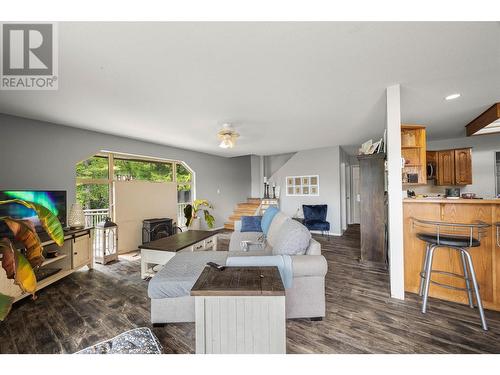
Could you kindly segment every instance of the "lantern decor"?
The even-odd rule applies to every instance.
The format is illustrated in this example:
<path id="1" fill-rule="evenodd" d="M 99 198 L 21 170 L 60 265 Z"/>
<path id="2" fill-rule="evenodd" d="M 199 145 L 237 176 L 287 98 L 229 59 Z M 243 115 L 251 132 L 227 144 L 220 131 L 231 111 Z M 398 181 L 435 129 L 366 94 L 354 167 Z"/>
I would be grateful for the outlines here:
<path id="1" fill-rule="evenodd" d="M 118 227 L 108 216 L 105 220 L 97 225 L 94 230 L 94 260 L 98 263 L 105 264 L 118 259 Z"/>
<path id="2" fill-rule="evenodd" d="M 81 205 L 77 203 L 73 203 L 71 207 L 69 216 L 68 221 L 68 223 L 71 229 L 81 229 L 85 228 L 85 217 L 83 209 Z"/>

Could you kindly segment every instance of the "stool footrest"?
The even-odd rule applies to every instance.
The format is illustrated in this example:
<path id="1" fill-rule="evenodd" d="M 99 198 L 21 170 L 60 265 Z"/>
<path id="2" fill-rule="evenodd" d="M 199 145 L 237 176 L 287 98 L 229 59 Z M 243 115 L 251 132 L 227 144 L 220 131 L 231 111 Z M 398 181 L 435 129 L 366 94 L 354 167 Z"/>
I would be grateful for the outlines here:
<path id="1" fill-rule="evenodd" d="M 437 270 L 431 270 L 431 276 L 433 272 L 434 273 L 455 277 L 462 279 L 467 283 L 470 279 L 465 277 L 462 275 L 450 272 Z M 465 287 L 465 288 L 448 285 L 449 284 L 440 283 L 431 279 L 430 282 L 431 283 L 435 285 L 443 287 L 449 289 L 463 291 L 468 291 L 469 289 Z M 420 277 L 424 279 L 425 279 L 425 272 L 420 272 Z"/>

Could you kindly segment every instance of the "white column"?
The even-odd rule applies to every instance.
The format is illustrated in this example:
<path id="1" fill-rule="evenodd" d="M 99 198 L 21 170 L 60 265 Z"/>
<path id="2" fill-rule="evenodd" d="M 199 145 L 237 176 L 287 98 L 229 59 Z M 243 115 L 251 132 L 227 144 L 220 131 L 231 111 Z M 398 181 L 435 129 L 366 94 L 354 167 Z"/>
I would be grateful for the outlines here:
<path id="1" fill-rule="evenodd" d="M 388 215 L 389 237 L 390 280 L 391 298 L 404 299 L 404 263 L 403 240 L 403 214 L 402 191 L 401 137 L 400 84 L 387 87 L 387 154 L 388 176 Z"/>

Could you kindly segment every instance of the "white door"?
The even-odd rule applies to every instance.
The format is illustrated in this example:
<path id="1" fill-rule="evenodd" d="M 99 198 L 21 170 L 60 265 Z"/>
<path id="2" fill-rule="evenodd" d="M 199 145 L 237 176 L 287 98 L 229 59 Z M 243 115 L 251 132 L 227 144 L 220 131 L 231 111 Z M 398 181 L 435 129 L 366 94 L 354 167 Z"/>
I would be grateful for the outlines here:
<path id="1" fill-rule="evenodd" d="M 351 208 L 350 206 L 351 212 L 351 224 L 360 224 L 360 195 L 359 191 L 360 177 L 360 169 L 358 165 L 351 166 Z"/>
<path id="2" fill-rule="evenodd" d="M 346 165 L 345 163 L 341 163 L 341 219 L 342 231 L 343 231 L 347 229 L 347 205 L 346 178 Z"/>

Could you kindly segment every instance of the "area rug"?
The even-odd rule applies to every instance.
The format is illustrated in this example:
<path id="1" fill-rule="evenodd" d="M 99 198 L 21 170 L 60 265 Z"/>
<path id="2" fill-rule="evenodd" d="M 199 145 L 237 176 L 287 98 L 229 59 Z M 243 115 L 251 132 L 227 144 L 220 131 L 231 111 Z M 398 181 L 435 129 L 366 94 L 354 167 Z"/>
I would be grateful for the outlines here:
<path id="1" fill-rule="evenodd" d="M 127 331 L 111 339 L 101 342 L 77 352 L 76 354 L 162 354 L 162 347 L 157 338 L 148 327 L 142 327 Z"/>

